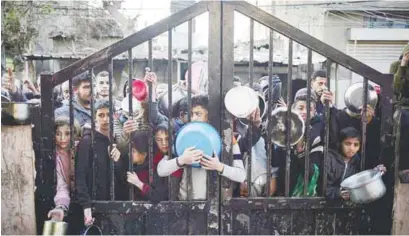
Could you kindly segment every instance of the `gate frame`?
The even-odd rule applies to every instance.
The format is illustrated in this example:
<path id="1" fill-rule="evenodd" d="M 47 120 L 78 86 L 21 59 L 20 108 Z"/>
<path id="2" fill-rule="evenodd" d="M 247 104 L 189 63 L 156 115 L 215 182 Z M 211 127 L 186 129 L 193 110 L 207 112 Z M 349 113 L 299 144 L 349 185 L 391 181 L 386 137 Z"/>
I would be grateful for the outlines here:
<path id="1" fill-rule="evenodd" d="M 209 89 L 209 107 L 213 107 L 209 116 L 210 123 L 220 132 L 223 142 L 222 161 L 231 166 L 232 160 L 231 146 L 232 134 L 232 116 L 224 109 L 223 98 L 227 92 L 233 85 L 233 80 L 222 78 L 233 78 L 234 60 L 234 10 L 297 42 L 354 72 L 370 79 L 382 87 L 382 130 L 383 150 L 390 146 L 387 136 L 390 135 L 392 112 L 392 87 L 386 82 L 391 81 L 392 75 L 388 74 L 383 74 L 315 38 L 244 1 L 201 1 L 123 39 L 53 74 L 41 74 L 42 105 L 41 110 L 43 118 L 41 125 L 43 146 L 42 167 L 51 171 L 42 173 L 42 188 L 46 190 L 45 198 L 52 199 L 49 193 L 55 193 L 54 137 L 53 125 L 54 115 L 52 100 L 52 91 L 54 87 L 94 67 L 108 63 L 114 57 L 180 25 L 204 13 L 209 11 L 209 88 L 220 88 L 220 91 Z M 208 201 L 164 202 L 155 205 L 145 202 L 128 201 L 124 202 L 94 201 L 93 212 L 102 215 L 108 213 L 131 213 L 151 211 L 163 212 L 182 209 L 195 212 L 207 213 L 207 234 L 232 234 L 233 222 L 232 208 L 237 207 L 248 209 L 258 209 L 262 210 L 275 209 L 345 209 L 349 207 L 342 204 L 332 205 L 326 202 L 324 198 L 232 198 L 232 186 L 231 181 L 208 173 Z M 187 232 L 191 232 L 189 226 Z M 51 190 L 47 185 L 52 186 Z"/>

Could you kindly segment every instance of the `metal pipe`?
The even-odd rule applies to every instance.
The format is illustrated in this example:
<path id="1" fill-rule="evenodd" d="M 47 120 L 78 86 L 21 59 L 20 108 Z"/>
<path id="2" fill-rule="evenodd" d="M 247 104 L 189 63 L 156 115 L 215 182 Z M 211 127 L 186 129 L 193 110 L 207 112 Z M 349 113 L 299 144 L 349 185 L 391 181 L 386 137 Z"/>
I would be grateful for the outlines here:
<path id="1" fill-rule="evenodd" d="M 252 195 L 252 152 L 252 128 L 253 124 L 251 120 L 248 126 L 247 133 L 249 136 L 249 146 L 247 162 L 247 176 L 248 192 L 248 196 L 251 197 Z M 251 88 L 253 87 L 254 67 L 254 20 L 250 18 L 250 30 L 249 57 L 249 87 Z"/>
<path id="2" fill-rule="evenodd" d="M 330 119 L 330 107 L 328 102 L 326 102 L 325 107 L 325 133 L 324 152 L 323 173 L 323 195 L 327 194 L 326 193 L 327 185 L 327 168 L 326 168 L 328 160 L 329 140 Z M 330 87 L 331 81 L 330 82 L 331 66 L 332 62 L 328 57 L 327 59 L 326 71 L 327 77 L 327 83 L 328 91 L 330 91 Z"/>
<path id="3" fill-rule="evenodd" d="M 151 116 L 152 96 L 152 83 L 148 83 L 149 97 L 148 96 L 149 108 L 149 114 L 148 118 L 149 130 L 149 141 L 148 145 L 149 147 L 148 151 L 149 171 L 149 183 L 152 184 L 154 176 L 153 173 L 153 132 L 152 128 L 150 124 L 152 124 Z M 152 44 L 152 40 L 148 40 L 148 64 L 149 68 L 146 68 L 146 73 L 149 73 L 152 68 L 153 70 L 153 61 Z"/>
<path id="4" fill-rule="evenodd" d="M 128 94 L 129 112 L 128 119 L 133 119 L 133 106 L 132 91 L 133 71 L 133 59 L 132 48 L 128 50 Z M 132 143 L 131 136 L 129 133 L 128 153 L 128 158 L 129 156 L 128 163 L 128 168 L 131 173 L 133 171 L 132 152 Z M 132 202 L 134 199 L 134 185 L 130 184 L 129 187 L 129 198 Z"/>
<path id="5" fill-rule="evenodd" d="M 96 174 L 97 170 L 96 165 L 97 161 L 97 157 L 95 154 L 95 115 L 94 111 L 95 103 L 94 93 L 93 78 L 93 69 L 89 69 L 89 75 L 91 83 L 90 90 L 91 100 L 90 104 L 91 114 L 91 157 L 93 158 L 92 165 L 92 199 L 96 201 Z M 70 88 L 72 87 L 70 84 Z M 72 96 L 70 93 L 70 97 Z"/>
<path id="6" fill-rule="evenodd" d="M 186 82 L 188 86 L 188 105 L 189 109 L 188 116 L 188 122 L 191 122 L 191 111 L 192 107 L 191 106 L 192 86 L 192 33 L 193 31 L 192 20 L 191 18 L 188 22 L 188 73 L 188 79 Z M 187 182 L 186 180 L 187 187 L 187 191 L 188 201 L 192 200 L 192 168 L 190 167 L 191 168 L 187 168 Z"/>
<path id="7" fill-rule="evenodd" d="M 288 52 L 288 67 L 287 88 L 287 109 L 286 130 L 286 162 L 285 183 L 285 196 L 289 196 L 290 192 L 290 175 L 291 155 L 291 122 L 289 118 L 290 116 L 291 118 L 292 94 L 292 76 L 293 54 L 293 43 L 292 39 L 289 39 Z"/>
<path id="8" fill-rule="evenodd" d="M 168 155 L 170 160 L 172 157 L 172 148 L 173 144 L 172 143 L 173 139 L 172 120 L 172 115 L 173 111 L 172 106 L 172 67 L 173 67 L 172 62 L 172 29 L 168 31 L 168 69 L 167 67 L 168 73 L 168 112 Z M 168 178 L 169 200 L 172 200 L 173 198 L 171 189 L 177 186 L 172 186 L 171 177 L 169 176 Z"/>
<path id="9" fill-rule="evenodd" d="M 110 149 L 108 150 L 112 150 L 113 146 L 114 137 L 113 136 L 113 100 L 112 93 L 113 73 L 113 61 L 111 57 L 108 61 L 109 63 L 108 69 L 109 75 L 109 117 L 110 133 L 109 131 Z M 110 194 L 110 198 L 111 200 L 115 200 L 115 167 L 114 162 L 111 158 L 110 161 L 111 183 Z"/>
<path id="10" fill-rule="evenodd" d="M 268 82 L 268 98 L 267 105 L 268 103 L 267 122 L 267 139 L 266 141 L 268 142 L 267 149 L 267 184 L 266 188 L 267 192 L 266 197 L 269 197 L 270 195 L 271 190 L 270 186 L 271 178 L 271 164 L 272 146 L 270 145 L 271 139 L 271 121 L 270 123 L 271 118 L 272 106 L 273 106 L 272 101 L 272 90 L 273 86 L 272 82 L 273 70 L 273 36 L 274 32 L 270 30 L 269 39 L 269 61 Z"/>
<path id="11" fill-rule="evenodd" d="M 305 148 L 304 179 L 304 196 L 307 196 L 308 191 L 309 177 L 309 171 L 310 165 L 309 167 L 310 147 L 311 131 L 310 127 L 311 123 L 311 114 L 310 116 L 311 110 L 311 87 L 312 65 L 312 50 L 308 49 L 307 70 L 307 109 L 306 130 L 306 135 Z"/>
<path id="12" fill-rule="evenodd" d="M 367 124 L 368 122 L 366 114 L 367 114 L 368 98 L 368 89 L 369 87 L 368 82 L 368 78 L 364 78 L 364 82 L 363 84 L 364 88 L 363 99 L 364 103 L 363 108 L 361 119 L 362 125 L 362 130 L 361 153 L 361 160 L 360 167 L 361 165 L 361 170 L 365 170 L 366 152 L 367 128 Z M 375 109 L 375 108 L 376 107 L 372 108 Z"/>

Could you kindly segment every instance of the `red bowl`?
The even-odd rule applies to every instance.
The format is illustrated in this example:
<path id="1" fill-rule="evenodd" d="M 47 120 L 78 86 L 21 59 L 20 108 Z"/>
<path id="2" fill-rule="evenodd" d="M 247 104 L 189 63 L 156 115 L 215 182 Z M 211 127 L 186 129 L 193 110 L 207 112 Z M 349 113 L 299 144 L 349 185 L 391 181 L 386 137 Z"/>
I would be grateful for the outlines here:
<path id="1" fill-rule="evenodd" d="M 139 79 L 132 81 L 132 94 L 136 99 L 140 101 L 144 101 L 147 99 L 148 95 L 148 89 L 147 84 L 143 81 Z"/>

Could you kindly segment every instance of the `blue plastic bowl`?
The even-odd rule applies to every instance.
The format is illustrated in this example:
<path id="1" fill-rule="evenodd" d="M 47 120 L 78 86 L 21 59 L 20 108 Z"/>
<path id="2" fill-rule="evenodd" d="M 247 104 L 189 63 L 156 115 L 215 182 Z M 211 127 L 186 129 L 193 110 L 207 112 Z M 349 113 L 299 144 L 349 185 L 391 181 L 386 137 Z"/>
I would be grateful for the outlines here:
<path id="1" fill-rule="evenodd" d="M 222 141 L 220 136 L 216 129 L 208 123 L 200 122 L 190 122 L 182 127 L 179 131 L 176 137 L 175 146 L 177 155 L 181 156 L 185 150 L 185 149 L 190 147 L 195 146 L 196 149 L 201 150 L 208 156 L 213 156 L 214 151 L 219 158 L 222 148 Z M 201 167 L 199 163 L 191 165 L 192 167 L 199 168 Z"/>

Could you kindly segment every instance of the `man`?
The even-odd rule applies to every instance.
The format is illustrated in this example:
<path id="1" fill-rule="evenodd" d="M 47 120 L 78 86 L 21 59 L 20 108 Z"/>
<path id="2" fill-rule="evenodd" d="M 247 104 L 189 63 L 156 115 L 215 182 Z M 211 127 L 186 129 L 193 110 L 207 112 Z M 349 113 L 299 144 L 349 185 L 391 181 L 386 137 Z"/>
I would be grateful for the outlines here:
<path id="1" fill-rule="evenodd" d="M 109 73 L 106 71 L 101 71 L 96 75 L 95 80 L 95 86 L 96 90 L 95 99 L 97 100 L 102 99 L 109 100 L 109 92 L 110 94 L 109 85 Z M 120 109 L 121 106 L 119 101 L 115 99 L 113 99 L 114 108 L 116 111 Z M 114 78 L 112 81 L 112 91 L 116 91 L 116 84 Z"/>
<path id="2" fill-rule="evenodd" d="M 13 102 L 26 102 L 27 100 L 23 92 L 15 83 L 15 77 L 10 68 L 8 72 L 4 73 L 2 77 L 2 90 L 1 92 L 2 96 L 6 96 L 7 97 Z"/>
<path id="3" fill-rule="evenodd" d="M 328 81 L 326 72 L 322 70 L 317 70 L 319 71 L 315 71 L 311 79 L 311 87 L 312 91 L 310 91 L 315 93 L 317 98 L 316 103 L 316 111 L 318 115 L 323 115 L 325 112 L 325 104 L 327 101 L 332 108 L 333 100 L 333 94 L 330 90 L 329 92 L 327 85 L 328 85 Z"/>
<path id="4" fill-rule="evenodd" d="M 76 155 L 75 182 L 78 203 L 82 206 L 84 213 L 84 224 L 89 225 L 93 223 L 94 219 L 92 218 L 91 207 L 91 203 L 93 176 L 93 167 L 95 166 L 96 171 L 95 176 L 96 180 L 96 199 L 92 200 L 108 200 L 110 191 L 109 182 L 110 184 L 110 174 L 111 176 L 109 165 L 111 159 L 117 162 L 121 155 L 115 144 L 113 145 L 113 149 L 109 150 L 110 143 L 109 136 L 110 126 L 109 109 L 110 105 L 108 101 L 104 100 L 96 101 L 95 108 L 95 127 L 96 131 L 93 146 L 92 143 L 91 130 L 85 129 L 82 139 L 79 143 Z M 96 156 L 96 160 L 94 160 L 94 156 Z"/>
<path id="5" fill-rule="evenodd" d="M 394 92 L 396 97 L 397 105 L 395 115 L 395 121 L 400 127 L 400 163 L 399 170 L 409 169 L 409 145 L 407 145 L 409 142 L 409 82 L 409 44 L 407 44 L 403 50 L 400 60 L 396 61 L 392 63 L 390 69 L 390 73 L 394 74 L 394 79 L 393 84 Z M 407 178 L 409 179 L 409 174 L 406 174 Z"/>
<path id="6" fill-rule="evenodd" d="M 74 118 L 77 120 L 81 127 L 85 124 L 91 124 L 91 115 L 90 106 L 91 96 L 90 92 L 91 80 L 87 72 L 83 73 L 73 78 L 73 82 L 74 90 L 75 97 L 72 102 L 73 106 Z M 62 116 L 69 117 L 69 103 L 55 110 L 55 117 Z"/>

